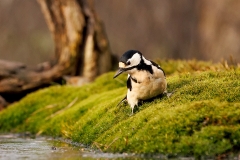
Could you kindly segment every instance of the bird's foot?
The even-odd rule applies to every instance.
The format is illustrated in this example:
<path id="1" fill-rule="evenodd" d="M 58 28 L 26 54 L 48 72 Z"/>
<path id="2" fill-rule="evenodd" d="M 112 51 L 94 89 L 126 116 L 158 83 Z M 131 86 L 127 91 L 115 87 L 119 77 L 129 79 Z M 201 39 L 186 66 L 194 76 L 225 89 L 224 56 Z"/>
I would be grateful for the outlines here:
<path id="1" fill-rule="evenodd" d="M 169 98 L 173 95 L 175 91 L 171 92 L 169 92 L 165 91 L 164 94 Z"/>
<path id="2" fill-rule="evenodd" d="M 134 114 L 134 107 L 131 107 L 131 114 L 129 114 L 129 116 L 133 116 Z"/>
<path id="3" fill-rule="evenodd" d="M 130 117 L 134 115 L 133 113 L 132 113 L 127 115 Z"/>

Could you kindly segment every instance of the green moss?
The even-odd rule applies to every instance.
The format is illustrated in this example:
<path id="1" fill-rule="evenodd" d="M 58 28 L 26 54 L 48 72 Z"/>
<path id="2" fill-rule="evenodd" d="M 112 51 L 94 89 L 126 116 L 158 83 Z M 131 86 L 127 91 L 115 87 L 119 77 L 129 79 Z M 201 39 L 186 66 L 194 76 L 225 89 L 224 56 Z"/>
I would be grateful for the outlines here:
<path id="1" fill-rule="evenodd" d="M 19 102 L 12 105 L 0 113 L 0 132 L 23 132 L 28 131 L 35 134 L 40 134 L 54 136 L 60 136 L 72 139 L 73 141 L 80 142 L 105 151 L 112 152 L 154 153 L 189 155 L 214 155 L 240 150 L 240 85 L 240 69 L 236 68 L 216 67 L 219 69 L 213 69 L 212 64 L 194 61 L 190 62 L 183 61 L 182 64 L 188 63 L 192 64 L 191 69 L 187 69 L 183 72 L 177 74 L 169 68 L 168 74 L 173 74 L 167 77 L 169 91 L 174 93 L 170 98 L 164 97 L 147 102 L 140 106 L 133 116 L 128 116 L 131 113 L 130 108 L 127 104 L 122 104 L 117 107 L 118 102 L 126 95 L 126 75 L 123 75 L 116 79 L 112 78 L 114 74 L 113 72 L 102 75 L 94 82 L 82 87 L 60 86 L 54 86 L 38 91 L 27 96 Z M 182 61 L 169 61 L 168 63 L 173 66 L 180 66 Z"/>
<path id="2" fill-rule="evenodd" d="M 54 86 L 44 89 L 38 91 L 29 95 L 24 98 L 19 102 L 12 105 L 7 108 L 7 110 L 0 112 L 1 117 L 0 120 L 0 125 L 1 131 L 15 131 L 28 130 L 35 133 L 39 132 L 39 128 L 38 123 L 40 125 L 51 122 L 55 119 L 56 116 L 60 116 L 58 114 L 52 117 L 51 117 L 54 113 L 60 111 L 58 110 L 62 110 L 65 112 L 64 108 L 66 108 L 73 100 L 77 98 L 77 102 L 80 102 L 85 99 L 89 97 L 89 95 L 96 94 L 115 89 L 124 86 L 124 81 L 122 76 L 118 81 L 114 81 L 112 77 L 113 77 L 114 73 L 110 73 L 102 76 L 96 79 L 95 83 L 83 86 L 84 87 L 62 86 Z M 7 119 L 7 123 L 5 122 Z M 59 133 L 56 134 L 59 135 Z"/>

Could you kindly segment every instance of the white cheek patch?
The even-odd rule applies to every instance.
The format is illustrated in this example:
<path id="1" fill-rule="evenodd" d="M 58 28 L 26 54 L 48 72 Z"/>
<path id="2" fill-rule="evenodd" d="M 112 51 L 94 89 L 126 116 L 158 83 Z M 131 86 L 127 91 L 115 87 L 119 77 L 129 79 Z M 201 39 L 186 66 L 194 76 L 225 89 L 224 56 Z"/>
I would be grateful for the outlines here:
<path id="1" fill-rule="evenodd" d="M 139 64 L 141 60 L 141 59 L 140 55 L 136 53 L 137 54 L 134 54 L 130 60 L 131 64 L 131 66 L 134 66 Z"/>
<path id="2" fill-rule="evenodd" d="M 119 68 L 125 68 L 126 66 L 123 62 L 119 62 Z"/>

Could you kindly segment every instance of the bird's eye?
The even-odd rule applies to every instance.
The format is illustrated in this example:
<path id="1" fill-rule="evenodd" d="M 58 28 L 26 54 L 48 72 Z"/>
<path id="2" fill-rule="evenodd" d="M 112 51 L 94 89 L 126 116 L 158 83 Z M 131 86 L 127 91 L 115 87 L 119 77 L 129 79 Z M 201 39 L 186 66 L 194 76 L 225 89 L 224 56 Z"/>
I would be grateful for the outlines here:
<path id="1" fill-rule="evenodd" d="M 126 64 L 126 65 L 130 65 L 131 63 L 129 60 Z"/>

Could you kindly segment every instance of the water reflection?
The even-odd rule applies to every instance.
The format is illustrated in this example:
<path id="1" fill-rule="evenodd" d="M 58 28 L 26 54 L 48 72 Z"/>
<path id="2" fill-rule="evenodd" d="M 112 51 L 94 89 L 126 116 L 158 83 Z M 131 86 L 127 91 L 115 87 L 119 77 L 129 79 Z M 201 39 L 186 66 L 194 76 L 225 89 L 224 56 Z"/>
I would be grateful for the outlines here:
<path id="1" fill-rule="evenodd" d="M 73 160 L 71 159 L 90 160 L 108 160 L 112 159 L 117 160 L 143 160 L 147 159 L 154 160 L 163 159 L 167 159 L 178 160 L 176 159 L 185 160 L 193 160 L 195 157 L 176 157 L 172 158 L 162 155 L 157 154 L 149 156 L 144 155 L 128 154 L 123 154 L 103 153 L 99 151 L 89 149 L 79 144 L 75 144 L 68 141 L 58 140 L 52 138 L 42 137 L 32 138 L 28 135 L 24 134 L 25 135 L 13 135 L 15 134 L 1 135 L 0 133 L 0 160 L 13 160 L 17 159 L 17 160 L 21 159 L 28 160 L 26 159 L 35 160 L 45 160 L 68 159 Z"/>
<path id="2" fill-rule="evenodd" d="M 24 137 L 17 135 L 10 134 L 8 135 L 0 135 L 0 159 L 6 160 L 25 159 L 34 159 L 38 160 L 55 159 L 84 159 L 88 160 L 99 159 L 126 159 L 130 160 L 132 159 L 136 160 L 145 159 L 139 155 L 120 154 L 102 153 L 78 146 L 74 146 L 68 143 L 63 142 L 58 140 L 54 140 L 51 138 L 42 137 L 32 138 L 28 137 Z"/>
<path id="3" fill-rule="evenodd" d="M 29 138 L 20 137 L 15 135 L 1 135 L 0 138 L 0 159 L 57 159 L 70 156 L 69 158 L 79 157 L 80 153 L 77 147 L 72 147 L 65 143 L 58 142 L 54 141 L 48 138 L 44 138 L 40 137 L 35 139 Z"/>

